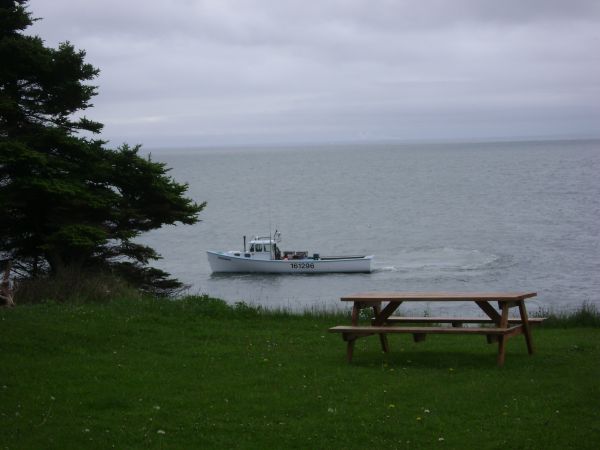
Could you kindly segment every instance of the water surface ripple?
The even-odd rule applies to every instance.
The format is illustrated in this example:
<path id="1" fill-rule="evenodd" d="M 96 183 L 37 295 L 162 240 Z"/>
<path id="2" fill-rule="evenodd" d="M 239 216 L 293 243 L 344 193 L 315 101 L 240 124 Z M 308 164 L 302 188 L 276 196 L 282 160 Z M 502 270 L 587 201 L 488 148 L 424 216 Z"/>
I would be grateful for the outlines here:
<path id="1" fill-rule="evenodd" d="M 463 290 L 533 290 L 539 293 L 531 306 L 566 309 L 577 307 L 585 301 L 600 302 L 600 263 L 599 240 L 600 207 L 600 141 L 572 141 L 480 144 L 357 145 L 263 149 L 236 149 L 153 151 L 151 157 L 172 167 L 172 177 L 189 183 L 189 195 L 197 201 L 209 201 L 198 225 L 169 227 L 147 234 L 141 239 L 158 250 L 164 259 L 155 264 L 191 285 L 190 293 L 207 293 L 233 302 L 240 301 L 266 306 L 295 309 L 340 307 L 339 296 L 361 290 Z M 243 235 L 266 234 L 277 229 L 283 233 L 283 249 L 306 250 L 323 254 L 376 254 L 373 274 L 287 275 L 211 275 L 204 251 L 241 249 Z M 433 312 L 440 306 L 419 305 Z"/>

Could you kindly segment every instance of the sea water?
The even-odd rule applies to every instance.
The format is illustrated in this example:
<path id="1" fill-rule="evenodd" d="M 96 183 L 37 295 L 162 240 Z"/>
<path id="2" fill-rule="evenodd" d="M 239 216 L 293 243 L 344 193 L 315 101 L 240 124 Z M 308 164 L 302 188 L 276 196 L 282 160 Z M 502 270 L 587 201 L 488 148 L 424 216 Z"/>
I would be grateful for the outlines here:
<path id="1" fill-rule="evenodd" d="M 571 310 L 587 302 L 600 306 L 600 141 L 556 141 L 552 142 L 417 144 L 367 144 L 164 150 L 152 150 L 152 160 L 166 163 L 173 178 L 189 184 L 188 196 L 199 202 L 208 201 L 197 225 L 168 226 L 143 236 L 140 240 L 158 250 L 164 258 L 155 264 L 190 286 L 189 294 L 205 293 L 228 301 L 295 310 L 341 308 L 340 296 L 363 291 L 536 291 L 539 296 L 529 303 L 531 309 Z M 273 275 L 265 274 L 212 274 L 205 255 L 207 250 L 242 250 L 243 236 L 266 235 L 278 229 L 282 234 L 282 249 L 301 250 L 324 255 L 375 254 L 372 274 Z M 441 306 L 433 303 L 413 305 L 417 313 L 465 313 L 472 305 Z"/>

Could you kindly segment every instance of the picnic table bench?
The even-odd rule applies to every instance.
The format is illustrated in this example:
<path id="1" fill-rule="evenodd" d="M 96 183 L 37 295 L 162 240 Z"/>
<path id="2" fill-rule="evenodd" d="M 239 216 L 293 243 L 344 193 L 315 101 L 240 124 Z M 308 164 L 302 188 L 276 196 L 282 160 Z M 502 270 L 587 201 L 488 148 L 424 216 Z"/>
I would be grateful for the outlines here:
<path id="1" fill-rule="evenodd" d="M 328 330 L 334 333 L 341 333 L 343 338 L 347 343 L 347 358 L 350 363 L 352 359 L 355 341 L 359 338 L 378 334 L 384 352 L 390 351 L 386 334 L 397 333 L 412 334 L 415 342 L 424 341 L 427 334 L 473 334 L 486 336 L 488 343 L 498 342 L 497 364 L 501 367 L 504 363 L 507 338 L 524 334 L 529 355 L 534 353 L 531 331 L 531 326 L 541 323 L 545 318 L 528 318 L 524 300 L 538 295 L 534 292 L 485 292 L 463 293 L 435 292 L 367 292 L 342 297 L 340 301 L 353 302 L 351 326 L 335 326 Z M 486 314 L 488 318 L 470 317 L 400 317 L 392 315 L 403 302 L 469 302 L 473 302 Z M 360 311 L 371 307 L 374 315 L 370 325 L 359 325 Z M 510 308 L 518 308 L 520 318 L 509 318 Z M 462 327 L 463 324 L 479 324 L 479 326 Z M 420 326 L 405 326 L 405 324 L 423 324 Z M 497 303 L 499 311 L 492 305 Z M 440 326 L 440 324 L 448 324 L 451 326 Z"/>

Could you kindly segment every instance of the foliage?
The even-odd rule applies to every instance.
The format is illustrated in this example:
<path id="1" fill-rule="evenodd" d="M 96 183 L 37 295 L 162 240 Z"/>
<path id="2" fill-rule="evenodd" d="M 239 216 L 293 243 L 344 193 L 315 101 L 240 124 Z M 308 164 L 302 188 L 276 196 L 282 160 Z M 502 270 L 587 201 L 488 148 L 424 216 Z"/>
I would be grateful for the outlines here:
<path id="1" fill-rule="evenodd" d="M 345 362 L 345 345 L 340 337 L 326 332 L 328 327 L 341 323 L 339 317 L 282 316 L 264 311 L 251 317 L 217 299 L 194 297 L 181 301 L 121 298 L 114 302 L 79 305 L 50 303 L 0 310 L 0 441 L 5 448 L 76 448 L 382 448 L 596 448 L 600 435 L 597 379 L 600 368 L 599 330 L 594 328 L 547 329 L 544 325 L 534 328 L 535 355 L 529 356 L 522 336 L 509 339 L 505 366 L 500 370 L 495 363 L 495 346 L 486 345 L 485 339 L 469 336 L 429 336 L 425 343 L 416 344 L 407 336 L 390 336 L 391 353 L 382 355 L 376 336 L 358 340 L 353 364 Z"/>
<path id="2" fill-rule="evenodd" d="M 197 204 L 184 196 L 188 185 L 178 183 L 167 175 L 168 170 L 165 165 L 139 156 L 139 146 L 123 145 L 115 150 L 105 148 L 106 142 L 82 136 L 100 132 L 103 125 L 88 119 L 80 113 L 90 106 L 97 87 L 87 84 L 98 75 L 98 69 L 84 62 L 86 52 L 76 49 L 68 42 L 59 45 L 58 49 L 47 48 L 39 37 L 26 36 L 21 32 L 32 24 L 31 14 L 26 10 L 24 0 L 6 1 L 0 2 L 0 154 L 0 208 L 3 212 L 3 219 L 0 223 L 0 252 L 14 259 L 14 265 L 21 275 L 35 277 L 48 272 L 54 275 L 63 271 L 95 268 L 114 272 L 141 286 L 146 292 L 169 293 L 181 286 L 164 272 L 146 267 L 149 262 L 160 257 L 152 248 L 135 243 L 135 238 L 144 232 L 174 223 L 194 224 L 205 204 Z"/>
<path id="3" fill-rule="evenodd" d="M 560 327 L 564 328 L 571 327 L 591 327 L 600 328 L 600 312 L 596 306 L 596 305 L 590 302 L 584 302 L 580 307 L 573 311 L 547 311 L 538 315 L 546 317 L 548 319 L 544 322 L 544 326 L 549 327 Z"/>
<path id="4" fill-rule="evenodd" d="M 103 303 L 111 302 L 116 298 L 123 298 L 138 299 L 141 295 L 137 290 L 120 278 L 110 273 L 94 271 L 76 270 L 70 268 L 60 272 L 53 277 L 43 276 L 35 278 L 23 279 L 18 282 L 14 300 L 18 305 L 33 304 L 47 302 L 66 302 L 74 304 L 92 303 L 96 302 Z"/>

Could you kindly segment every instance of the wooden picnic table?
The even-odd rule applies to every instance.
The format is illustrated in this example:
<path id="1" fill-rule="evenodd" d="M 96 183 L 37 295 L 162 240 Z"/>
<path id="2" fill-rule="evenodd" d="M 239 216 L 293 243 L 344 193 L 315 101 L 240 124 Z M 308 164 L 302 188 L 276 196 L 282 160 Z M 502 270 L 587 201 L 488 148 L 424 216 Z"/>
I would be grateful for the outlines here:
<path id="1" fill-rule="evenodd" d="M 498 342 L 497 365 L 504 365 L 506 342 L 509 337 L 524 334 L 529 355 L 534 353 L 531 331 L 531 326 L 545 320 L 541 318 L 529 319 L 525 305 L 525 300 L 538 295 L 534 292 L 397 292 L 365 292 L 342 297 L 340 301 L 353 302 L 351 326 L 338 326 L 331 328 L 329 332 L 340 333 L 347 344 L 347 360 L 351 362 L 356 339 L 376 334 L 379 336 L 383 351 L 389 352 L 387 333 L 412 333 L 415 342 L 424 341 L 426 334 L 472 334 L 485 335 L 489 343 Z M 392 315 L 403 302 L 473 302 L 486 314 L 488 318 L 468 317 L 400 317 Z M 360 311 L 367 308 L 373 308 L 373 317 L 369 326 L 359 325 Z M 519 318 L 509 318 L 510 308 L 518 308 Z M 429 326 L 402 326 L 406 323 L 424 324 Z M 465 323 L 482 325 L 475 327 L 461 327 Z M 451 327 L 438 325 L 451 323 Z M 497 303 L 499 312 L 495 307 Z"/>

